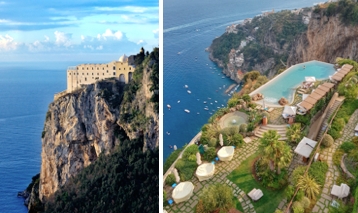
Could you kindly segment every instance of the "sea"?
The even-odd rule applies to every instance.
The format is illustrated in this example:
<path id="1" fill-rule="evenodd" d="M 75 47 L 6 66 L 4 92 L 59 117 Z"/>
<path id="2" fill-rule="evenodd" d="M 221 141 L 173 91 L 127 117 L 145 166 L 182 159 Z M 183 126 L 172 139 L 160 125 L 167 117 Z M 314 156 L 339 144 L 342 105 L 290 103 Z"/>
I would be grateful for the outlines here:
<path id="1" fill-rule="evenodd" d="M 16 196 L 18 191 L 23 191 L 31 181 L 32 176 L 40 172 L 41 158 L 41 136 L 48 106 L 53 100 L 54 94 L 65 90 L 67 85 L 66 80 L 66 70 L 68 66 L 80 64 L 82 62 L 1 62 L 0 65 L 0 165 L 0 213 L 27 213 L 27 208 L 23 205 L 24 199 Z"/>
<path id="2" fill-rule="evenodd" d="M 224 76 L 221 69 L 209 59 L 209 54 L 205 51 L 211 44 L 214 39 L 220 36 L 224 33 L 227 26 L 238 23 L 247 18 L 252 18 L 265 12 L 274 10 L 277 11 L 288 9 L 296 9 L 304 7 L 310 7 L 319 2 L 312 0 L 303 0 L 299 1 L 289 0 L 275 0 L 271 1 L 249 0 L 223 0 L 219 1 L 215 0 L 184 0 L 180 1 L 174 0 L 165 0 L 163 3 L 164 28 L 163 30 L 164 46 L 163 50 L 164 54 L 163 70 L 164 82 L 163 89 L 164 94 L 163 101 L 163 140 L 163 160 L 164 162 L 173 150 L 174 145 L 179 148 L 190 142 L 193 137 L 199 132 L 201 128 L 208 120 L 212 114 L 221 107 L 226 106 L 227 101 L 230 97 L 224 92 L 228 87 L 235 82 Z"/>

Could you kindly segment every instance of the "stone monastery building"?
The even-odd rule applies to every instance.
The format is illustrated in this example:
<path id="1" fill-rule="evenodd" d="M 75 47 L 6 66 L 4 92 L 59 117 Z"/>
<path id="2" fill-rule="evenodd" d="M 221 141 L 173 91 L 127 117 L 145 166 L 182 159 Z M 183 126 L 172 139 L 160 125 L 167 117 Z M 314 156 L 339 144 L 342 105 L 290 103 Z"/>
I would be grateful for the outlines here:
<path id="1" fill-rule="evenodd" d="M 113 61 L 106 64 L 82 64 L 77 66 L 69 67 L 67 70 L 67 88 L 66 92 L 69 93 L 74 91 L 84 85 L 95 83 L 97 81 L 102 79 L 113 78 L 118 78 L 121 82 L 128 83 L 132 78 L 132 74 L 135 68 L 134 62 L 135 56 L 130 56 L 122 55 L 118 61 Z"/>

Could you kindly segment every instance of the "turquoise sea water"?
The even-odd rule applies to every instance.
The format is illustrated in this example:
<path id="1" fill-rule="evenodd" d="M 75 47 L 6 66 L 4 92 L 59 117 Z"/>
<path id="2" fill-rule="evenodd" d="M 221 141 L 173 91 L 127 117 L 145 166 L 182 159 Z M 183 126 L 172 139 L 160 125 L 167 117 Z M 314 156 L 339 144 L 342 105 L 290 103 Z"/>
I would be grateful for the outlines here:
<path id="1" fill-rule="evenodd" d="M 224 92 L 223 86 L 227 87 L 234 82 L 226 78 L 222 78 L 221 70 L 215 64 L 209 60 L 207 51 L 205 53 L 205 48 L 209 47 L 213 39 L 221 35 L 225 32 L 225 28 L 233 23 L 237 23 L 247 18 L 251 18 L 265 11 L 289 9 L 294 9 L 313 5 L 316 1 L 310 0 L 296 1 L 278 0 L 270 1 L 248 0 L 236 0 L 238 1 L 224 0 L 220 1 L 214 0 L 184 0 L 180 1 L 172 0 L 166 0 L 163 2 L 164 8 L 164 49 L 164 83 L 163 87 L 164 97 L 163 107 L 164 111 L 163 144 L 163 151 L 164 161 L 173 150 L 169 147 L 175 145 L 180 147 L 187 143 L 199 132 L 201 127 L 218 108 L 226 104 L 229 97 Z M 190 110 L 190 113 L 184 112 L 184 108 Z M 171 105 L 171 109 L 167 109 L 167 104 Z M 209 110 L 203 110 L 207 104 Z M 191 90 L 191 95 L 186 91 Z M 189 88 L 183 87 L 188 84 Z M 206 105 L 202 102 L 207 101 Z"/>
<path id="2" fill-rule="evenodd" d="M 265 102 L 270 103 L 277 104 L 278 101 L 282 96 L 291 102 L 293 98 L 293 93 L 298 86 L 304 81 L 306 76 L 314 76 L 318 80 L 328 79 L 329 75 L 333 75 L 335 71 L 333 64 L 326 63 L 317 61 L 311 61 L 309 62 L 303 63 L 293 66 L 284 72 L 273 79 L 268 83 L 255 90 L 252 94 L 258 93 L 262 93 L 265 98 Z"/>

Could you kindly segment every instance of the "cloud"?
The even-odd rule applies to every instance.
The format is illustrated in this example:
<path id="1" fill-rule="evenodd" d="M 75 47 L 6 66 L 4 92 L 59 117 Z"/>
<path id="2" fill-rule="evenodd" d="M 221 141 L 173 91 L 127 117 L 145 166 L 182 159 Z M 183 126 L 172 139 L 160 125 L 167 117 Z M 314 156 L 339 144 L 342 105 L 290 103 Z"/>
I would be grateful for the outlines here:
<path id="1" fill-rule="evenodd" d="M 55 36 L 55 44 L 58 46 L 63 46 L 67 47 L 71 46 L 71 40 L 72 34 L 68 33 L 60 32 L 61 31 L 56 31 L 54 32 Z"/>
<path id="2" fill-rule="evenodd" d="M 0 51 L 12 51 L 17 49 L 19 45 L 19 43 L 15 41 L 14 40 L 12 37 L 6 34 L 5 36 L 0 35 Z"/>
<path id="3" fill-rule="evenodd" d="M 124 53 L 128 54 L 133 53 L 137 53 L 141 48 L 147 44 L 145 40 L 141 39 L 135 42 L 131 41 L 127 38 L 125 33 L 119 30 L 106 29 L 103 33 L 101 33 L 96 36 L 81 35 L 80 38 L 81 38 L 80 42 L 75 42 L 72 37 L 72 33 L 59 31 L 55 31 L 51 37 L 46 35 L 42 38 L 44 39 L 26 43 L 17 42 L 14 38 L 7 34 L 4 36 L 0 34 L 0 52 L 22 53 L 20 54 L 29 53 L 52 53 L 56 54 L 67 53 L 107 53 L 105 54 L 114 53 Z"/>
<path id="4" fill-rule="evenodd" d="M 117 40 L 126 39 L 124 34 L 120 31 L 113 32 L 111 29 L 107 29 L 102 35 L 98 34 L 97 37 L 99 40 L 103 39 L 105 40 L 109 39 L 113 39 Z"/>

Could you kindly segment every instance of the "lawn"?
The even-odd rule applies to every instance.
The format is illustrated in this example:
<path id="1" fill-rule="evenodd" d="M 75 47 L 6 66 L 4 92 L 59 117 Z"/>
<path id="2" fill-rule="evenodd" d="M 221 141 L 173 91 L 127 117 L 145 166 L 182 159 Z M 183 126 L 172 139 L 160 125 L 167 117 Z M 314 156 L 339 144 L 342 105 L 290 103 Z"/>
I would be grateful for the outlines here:
<path id="1" fill-rule="evenodd" d="M 230 175 L 229 173 L 228 179 L 234 183 L 247 194 L 254 188 L 261 189 L 264 195 L 260 200 L 252 203 L 257 213 L 273 213 L 276 209 L 281 201 L 285 198 L 284 189 L 274 191 L 266 188 L 256 181 L 254 177 L 251 172 L 251 166 L 254 160 L 258 155 L 256 152 L 243 162 L 241 163 L 239 167 L 234 170 Z"/>

